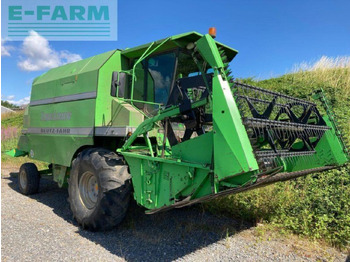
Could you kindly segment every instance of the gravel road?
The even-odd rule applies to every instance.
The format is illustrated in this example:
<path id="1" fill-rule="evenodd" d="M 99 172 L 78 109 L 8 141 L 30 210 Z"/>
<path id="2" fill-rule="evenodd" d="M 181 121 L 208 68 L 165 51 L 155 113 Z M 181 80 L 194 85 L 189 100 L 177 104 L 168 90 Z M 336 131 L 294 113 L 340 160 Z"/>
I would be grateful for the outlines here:
<path id="1" fill-rule="evenodd" d="M 22 195 L 18 192 L 17 173 L 12 173 L 7 169 L 2 170 L 1 198 L 2 210 L 1 214 L 2 236 L 2 261 L 172 261 L 311 261 L 326 261 L 330 260 L 343 261 L 347 259 L 347 255 L 330 248 L 321 252 L 311 252 L 302 245 L 280 238 L 263 239 L 255 234 L 256 229 L 247 224 L 242 224 L 228 218 L 220 217 L 204 212 L 198 207 L 190 207 L 153 215 L 145 215 L 143 209 L 132 203 L 127 219 L 113 231 L 92 233 L 80 229 L 72 217 L 67 200 L 68 195 L 66 189 L 59 189 L 54 182 L 42 180 L 39 193 L 29 197 Z"/>

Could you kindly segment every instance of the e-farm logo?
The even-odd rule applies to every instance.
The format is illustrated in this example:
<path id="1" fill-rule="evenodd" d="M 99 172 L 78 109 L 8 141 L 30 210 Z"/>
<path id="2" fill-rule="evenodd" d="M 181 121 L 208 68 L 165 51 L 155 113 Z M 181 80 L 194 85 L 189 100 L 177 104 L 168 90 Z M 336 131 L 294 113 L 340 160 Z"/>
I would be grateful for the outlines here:
<path id="1" fill-rule="evenodd" d="M 53 1 L 47 0 L 3 0 L 2 13 L 2 26 L 3 36 L 13 40 L 23 40 L 33 30 L 49 40 L 80 41 L 85 40 L 92 41 L 96 41 L 100 40 L 104 41 L 117 40 L 117 0 L 98 0 L 100 1 L 90 0 Z"/>

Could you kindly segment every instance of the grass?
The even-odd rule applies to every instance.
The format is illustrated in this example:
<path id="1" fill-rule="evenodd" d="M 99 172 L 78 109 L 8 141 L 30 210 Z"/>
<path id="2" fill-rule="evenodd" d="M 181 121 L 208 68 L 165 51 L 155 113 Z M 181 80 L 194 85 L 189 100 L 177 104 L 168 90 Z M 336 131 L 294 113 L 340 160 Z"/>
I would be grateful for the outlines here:
<path id="1" fill-rule="evenodd" d="M 212 212 L 221 213 L 234 218 L 271 225 L 283 230 L 328 243 L 342 249 L 350 249 L 350 166 L 348 165 L 339 169 L 312 175 L 283 183 L 279 183 L 260 189 L 226 197 L 208 203 L 204 206 Z M 350 57 L 329 58 L 323 57 L 314 64 L 304 63 L 295 68 L 293 72 L 276 78 L 266 80 L 242 79 L 246 83 L 281 92 L 300 98 L 308 99 L 313 90 L 322 88 L 330 101 L 340 123 L 341 129 L 346 138 L 350 138 Z"/>
<path id="2" fill-rule="evenodd" d="M 296 81 L 303 81 L 312 86 L 322 84 L 325 86 L 329 86 L 337 95 L 338 99 L 342 100 L 344 98 L 350 95 L 350 57 L 341 57 L 331 58 L 324 56 L 319 60 L 313 64 L 305 63 L 295 66 L 293 74 L 289 74 L 294 76 Z"/>
<path id="3" fill-rule="evenodd" d="M 17 111 L 19 112 L 3 114 L 1 117 L 1 156 L 2 168 L 10 168 L 14 169 L 14 168 L 18 169 L 21 164 L 28 162 L 32 162 L 36 164 L 39 169 L 43 169 L 47 168 L 47 163 L 31 159 L 28 157 L 20 157 L 14 158 L 5 154 L 8 151 L 17 148 L 17 144 L 21 131 L 23 124 L 23 111 Z"/>
<path id="4" fill-rule="evenodd" d="M 1 126 L 2 128 L 13 127 L 21 128 L 23 125 L 23 119 L 24 111 L 16 111 L 18 112 L 10 113 L 6 113 L 1 115 Z"/>

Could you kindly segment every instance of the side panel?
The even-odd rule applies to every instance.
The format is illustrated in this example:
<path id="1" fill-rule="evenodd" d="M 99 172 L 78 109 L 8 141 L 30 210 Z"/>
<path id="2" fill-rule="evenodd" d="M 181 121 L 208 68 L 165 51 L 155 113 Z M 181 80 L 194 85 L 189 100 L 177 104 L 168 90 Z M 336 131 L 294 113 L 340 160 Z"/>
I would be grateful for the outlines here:
<path id="1" fill-rule="evenodd" d="M 231 92 L 228 82 L 223 80 L 219 74 L 213 78 L 213 118 L 214 140 L 214 161 L 215 173 L 220 180 L 230 176 L 251 171 L 258 170 L 258 165 L 255 159 L 249 139 L 244 126 L 243 126 L 240 114 Z M 244 181 L 250 177 L 243 177 Z"/>
<path id="2" fill-rule="evenodd" d="M 232 94 L 228 81 L 222 78 L 220 70 L 224 67 L 221 57 L 215 42 L 209 35 L 204 35 L 196 44 L 198 50 L 208 63 L 214 68 L 218 68 L 215 72 L 213 80 L 213 103 L 214 157 L 214 172 L 220 181 L 228 177 L 242 173 L 258 170 L 258 165 L 256 160 L 247 134 L 242 122 L 238 108 Z M 244 175 L 236 178 L 240 184 L 250 178 Z"/>
<path id="3" fill-rule="evenodd" d="M 47 162 L 69 167 L 71 166 L 71 162 L 75 152 L 81 147 L 88 145 L 93 145 L 93 141 L 92 137 L 80 136 L 71 136 L 49 135 L 45 135 L 29 134 L 28 138 L 30 142 L 30 151 L 29 156 L 34 159 Z"/>
<path id="4" fill-rule="evenodd" d="M 187 162 L 206 165 L 206 166 L 210 167 L 212 162 L 213 154 L 213 132 L 209 132 L 207 133 L 193 138 L 173 146 L 172 149 L 172 156 L 175 158 L 180 159 Z"/>
<path id="5" fill-rule="evenodd" d="M 341 143 L 336 135 L 334 128 L 328 116 L 323 117 L 328 126 L 332 128 L 325 133 L 315 148 L 316 154 L 308 156 L 304 156 L 284 159 L 286 166 L 286 170 L 289 172 L 299 171 L 301 170 L 315 168 L 325 166 L 333 166 L 331 165 L 339 166 L 345 164 L 348 160 L 347 155 L 344 153 L 343 148 Z"/>
<path id="6" fill-rule="evenodd" d="M 31 105 L 34 101 L 63 96 L 65 96 L 87 92 L 95 92 L 97 88 L 98 78 L 98 70 L 104 63 L 115 51 L 111 51 L 99 55 L 82 60 L 52 69 L 34 80 L 31 95 Z"/>
<path id="7" fill-rule="evenodd" d="M 93 145 L 95 111 L 99 71 L 101 67 L 116 51 L 111 51 L 102 54 L 52 69 L 34 80 L 31 95 L 31 100 L 27 115 L 25 119 L 26 125 L 23 131 L 24 134 L 19 141 L 18 148 L 28 152 L 30 157 L 47 162 L 64 166 L 70 166 L 73 155 L 80 147 L 84 146 Z"/>
<path id="8" fill-rule="evenodd" d="M 199 197 L 207 195 L 213 192 L 210 184 L 209 173 L 209 169 L 188 163 L 149 157 L 150 156 L 142 156 L 131 153 L 123 153 L 124 156 L 130 168 L 134 190 L 134 197 L 137 203 L 149 209 L 160 208 L 164 206 L 168 206 L 175 203 L 175 200 L 183 199 L 189 196 L 194 197 Z"/>
<path id="9" fill-rule="evenodd" d="M 113 71 L 127 70 L 127 59 L 121 55 L 120 51 L 116 51 L 110 59 L 103 64 L 99 71 L 98 89 L 96 102 L 96 106 L 95 127 L 137 127 L 144 119 L 142 114 L 131 105 L 111 96 L 111 83 L 112 75 Z"/>
<path id="10" fill-rule="evenodd" d="M 28 139 L 28 144 L 29 154 L 32 158 L 48 162 L 65 166 L 70 166 L 72 157 L 78 148 L 85 145 L 93 145 L 93 134 L 95 99 L 74 101 L 33 106 L 29 106 L 29 125 L 25 132 Z M 19 143 L 19 149 L 21 149 L 21 143 Z"/>

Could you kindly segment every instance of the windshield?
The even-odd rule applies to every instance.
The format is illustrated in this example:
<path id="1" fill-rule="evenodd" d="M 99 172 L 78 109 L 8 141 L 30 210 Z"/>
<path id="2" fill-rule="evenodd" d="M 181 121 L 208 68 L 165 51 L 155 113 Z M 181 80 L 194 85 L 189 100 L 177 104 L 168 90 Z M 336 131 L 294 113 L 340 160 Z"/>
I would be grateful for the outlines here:
<path id="1" fill-rule="evenodd" d="M 168 99 L 173 77 L 174 73 L 175 65 L 175 57 L 176 59 L 175 53 L 167 53 L 150 58 L 147 63 L 148 67 L 149 80 L 146 83 L 151 85 L 146 88 L 149 90 L 154 90 L 154 101 L 152 102 L 159 103 L 165 105 Z"/>
<path id="2" fill-rule="evenodd" d="M 133 99 L 140 101 L 146 101 L 150 103 L 135 102 L 135 105 L 149 115 L 154 115 L 159 108 L 159 105 L 150 104 L 153 103 L 157 103 L 164 107 L 169 104 L 169 98 L 174 97 L 173 101 L 177 99 L 176 95 L 172 94 L 175 87 L 176 89 L 177 81 L 181 79 L 196 76 L 201 78 L 198 66 L 202 67 L 203 72 L 207 71 L 206 64 L 201 57 L 196 57 L 198 65 L 195 62 L 191 55 L 179 50 L 173 50 L 175 51 L 155 55 L 143 61 L 136 66 L 135 75 L 136 77 L 134 87 L 134 94 Z"/>

